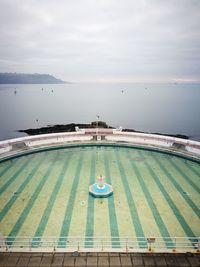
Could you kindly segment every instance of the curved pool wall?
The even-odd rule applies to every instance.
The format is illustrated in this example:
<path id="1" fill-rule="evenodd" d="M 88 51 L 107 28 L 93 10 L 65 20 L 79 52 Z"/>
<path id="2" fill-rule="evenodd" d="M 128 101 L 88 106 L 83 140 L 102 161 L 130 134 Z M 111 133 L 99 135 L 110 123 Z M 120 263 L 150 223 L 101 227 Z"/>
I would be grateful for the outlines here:
<path id="1" fill-rule="evenodd" d="M 109 144 L 128 145 L 162 151 L 165 153 L 170 153 L 174 154 L 195 160 L 200 161 L 200 142 L 161 135 L 149 134 L 126 132 L 119 131 L 115 129 L 110 129 L 92 128 L 90 129 L 81 129 L 75 132 L 56 133 L 31 136 L 23 137 L 2 141 L 0 141 L 0 161 L 4 160 L 13 156 L 19 156 L 23 154 L 27 154 L 48 149 L 55 149 L 66 146 L 80 144 Z"/>
<path id="2" fill-rule="evenodd" d="M 0 161 L 6 161 L 7 159 L 19 157 L 30 154 L 49 150 L 62 149 L 64 148 L 91 147 L 95 146 L 116 147 L 136 148 L 142 150 L 149 150 L 159 152 L 166 154 L 174 154 L 182 158 L 185 158 L 200 163 L 200 143 L 188 140 L 184 140 L 176 138 L 163 136 L 120 132 L 115 130 L 95 129 L 86 129 L 78 132 L 70 133 L 64 133 L 44 135 L 34 136 L 14 139 L 0 142 Z M 152 239 L 147 244 L 145 240 L 137 241 L 139 240 L 130 241 L 138 243 L 145 242 L 146 248 L 133 250 L 132 245 L 128 244 L 126 239 L 120 238 L 120 243 L 124 246 L 120 248 L 115 247 L 116 250 L 129 252 L 138 251 L 146 251 L 151 249 L 151 243 L 153 248 L 154 246 Z M 197 239 L 195 239 L 195 244 L 193 248 L 179 249 L 175 250 L 181 252 L 190 251 L 194 252 L 198 251 L 197 244 Z M 173 245 L 167 249 L 156 247 L 155 251 L 159 252 L 164 251 L 172 252 L 175 251 Z M 76 238 L 71 242 L 76 244 L 72 250 L 79 250 L 80 241 Z M 20 249 L 25 250 L 33 249 L 34 246 L 29 247 L 30 244 L 30 241 L 27 236 L 27 240 L 23 241 L 29 245 L 28 245 Z M 113 250 L 112 244 L 115 242 L 119 243 L 119 236 L 117 239 L 111 242 L 111 247 L 106 249 L 105 244 L 103 250 L 105 251 L 109 251 Z M 101 246 L 101 242 L 109 242 L 105 239 L 97 240 L 99 247 L 97 250 L 102 250 Z M 53 239 L 48 240 L 48 243 L 46 239 L 42 242 L 51 244 L 50 251 L 53 247 Z M 190 236 L 188 239 L 183 241 L 183 246 L 188 244 L 188 243 L 191 238 Z M 40 251 L 40 247 L 36 245 L 35 251 Z M 43 246 L 42 251 L 48 251 L 48 246 L 45 250 Z M 62 251 L 62 248 L 58 246 L 56 249 Z M 89 251 L 95 248 L 87 247 Z M 178 239 L 172 243 L 179 242 Z M 19 243 L 22 243 L 19 236 Z M 63 242 L 61 239 L 58 244 Z M 9 249 L 12 251 L 12 245 Z M 159 242 L 159 238 L 155 239 Z M 87 242 L 82 240 L 82 243 Z M 122 174 L 123 176 L 123 170 L 121 170 Z M 185 198 L 189 198 L 186 195 Z M 17 250 L 14 247 L 13 250 Z M 1 238 L 0 242 L 2 242 Z"/>

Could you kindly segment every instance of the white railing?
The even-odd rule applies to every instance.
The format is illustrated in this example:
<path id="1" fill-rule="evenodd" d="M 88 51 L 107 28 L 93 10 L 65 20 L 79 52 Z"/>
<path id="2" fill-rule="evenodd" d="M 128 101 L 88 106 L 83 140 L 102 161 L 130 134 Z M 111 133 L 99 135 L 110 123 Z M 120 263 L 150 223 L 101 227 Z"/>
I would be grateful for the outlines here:
<path id="1" fill-rule="evenodd" d="M 118 131 L 115 129 L 107 129 L 93 128 L 91 129 L 81 129 L 77 132 L 71 132 L 48 134 L 31 136 L 23 137 L 2 141 L 0 141 L 0 155 L 6 153 L 12 150 L 15 145 L 19 145 L 21 144 L 26 146 L 30 149 L 34 147 L 38 147 L 55 145 L 60 144 L 74 142 L 91 142 L 94 136 L 100 136 L 104 137 L 107 142 L 120 142 L 147 146 L 154 146 L 166 149 L 173 149 L 180 145 L 183 148 L 182 153 L 200 157 L 200 142 L 172 137 L 160 135 L 147 134 L 130 132 L 126 132 Z M 16 149 L 20 151 L 20 148 Z"/>
<path id="2" fill-rule="evenodd" d="M 99 251 L 117 251 L 121 252 L 142 251 L 142 252 L 149 251 L 159 252 L 161 251 L 172 252 L 177 251 L 182 252 L 193 251 L 200 251 L 200 237 L 157 237 L 153 238 L 137 237 L 83 237 L 37 237 L 19 236 L 17 237 L 7 237 L 1 238 L 0 245 L 0 251 L 20 251 L 18 250 L 27 251 Z"/>

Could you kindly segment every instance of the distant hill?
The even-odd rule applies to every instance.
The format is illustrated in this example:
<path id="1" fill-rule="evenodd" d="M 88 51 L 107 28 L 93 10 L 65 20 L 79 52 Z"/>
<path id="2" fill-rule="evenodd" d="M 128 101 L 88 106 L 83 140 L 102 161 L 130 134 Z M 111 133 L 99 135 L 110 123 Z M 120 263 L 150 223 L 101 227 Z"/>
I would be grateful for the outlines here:
<path id="1" fill-rule="evenodd" d="M 0 73 L 0 84 L 59 84 L 68 83 L 52 76 L 48 74 L 36 74 L 38 73 L 32 74 L 14 73 Z"/>

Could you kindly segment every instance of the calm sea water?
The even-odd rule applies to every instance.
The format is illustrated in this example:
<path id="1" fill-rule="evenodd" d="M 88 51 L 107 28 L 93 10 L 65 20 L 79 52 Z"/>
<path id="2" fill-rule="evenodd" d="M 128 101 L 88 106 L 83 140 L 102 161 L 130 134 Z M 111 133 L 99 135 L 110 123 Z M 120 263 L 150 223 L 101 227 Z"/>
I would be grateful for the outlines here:
<path id="1" fill-rule="evenodd" d="M 92 83 L 88 84 L 75 83 L 73 84 L 49 85 L 0 85 L 0 140 L 26 135 L 16 130 L 31 128 L 36 128 L 49 125 L 74 123 L 89 123 L 97 119 L 96 115 L 99 115 L 101 120 L 114 127 L 119 126 L 144 131 L 177 134 L 184 134 L 195 140 L 200 140 L 200 84 L 121 84 L 108 84 L 102 83 L 96 84 Z"/>

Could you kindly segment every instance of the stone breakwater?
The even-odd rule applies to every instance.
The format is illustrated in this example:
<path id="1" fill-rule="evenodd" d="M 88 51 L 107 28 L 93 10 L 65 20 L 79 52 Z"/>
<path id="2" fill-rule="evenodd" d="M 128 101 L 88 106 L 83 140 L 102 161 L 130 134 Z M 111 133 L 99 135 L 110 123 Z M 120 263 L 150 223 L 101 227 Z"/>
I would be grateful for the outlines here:
<path id="1" fill-rule="evenodd" d="M 19 132 L 23 132 L 29 135 L 47 134 L 51 133 L 68 132 L 74 132 L 76 128 L 77 127 L 86 129 L 89 128 L 106 128 L 111 129 L 115 128 L 112 126 L 108 126 L 106 122 L 100 121 L 95 121 L 88 124 L 79 124 L 73 123 L 67 124 L 51 125 L 44 127 L 33 129 L 27 129 L 19 130 Z M 189 139 L 189 137 L 185 135 L 179 134 L 174 135 L 170 134 L 152 133 L 153 134 L 169 136 L 185 139 Z M 129 132 L 144 133 L 149 134 L 148 132 L 136 131 L 138 130 L 130 129 L 122 129 L 123 132 Z"/>

